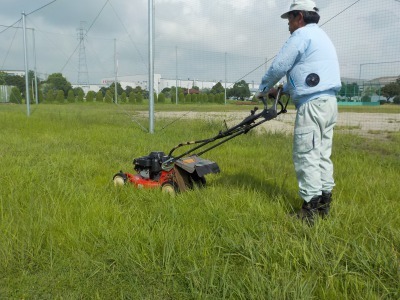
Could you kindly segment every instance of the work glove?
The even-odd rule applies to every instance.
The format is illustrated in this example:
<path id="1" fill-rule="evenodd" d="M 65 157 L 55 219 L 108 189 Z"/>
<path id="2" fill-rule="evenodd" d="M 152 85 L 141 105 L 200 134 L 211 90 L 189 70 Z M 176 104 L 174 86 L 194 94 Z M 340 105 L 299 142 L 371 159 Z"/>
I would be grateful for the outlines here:
<path id="1" fill-rule="evenodd" d="M 257 101 L 263 100 L 261 99 L 266 96 L 266 93 L 264 92 L 259 92 L 254 95 L 256 96 L 254 96 Z"/>
<path id="2" fill-rule="evenodd" d="M 272 88 L 269 90 L 268 91 L 266 95 L 268 99 L 269 98 L 276 99 L 278 91 L 276 90 L 278 89 Z"/>

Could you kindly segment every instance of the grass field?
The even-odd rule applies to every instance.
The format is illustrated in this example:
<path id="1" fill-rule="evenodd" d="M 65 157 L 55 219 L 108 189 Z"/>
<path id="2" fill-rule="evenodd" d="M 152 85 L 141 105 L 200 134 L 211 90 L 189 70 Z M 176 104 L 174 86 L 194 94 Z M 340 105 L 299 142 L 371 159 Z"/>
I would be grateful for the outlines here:
<path id="1" fill-rule="evenodd" d="M 389 138 L 377 140 L 337 133 L 334 142 L 333 157 L 337 184 L 331 217 L 310 227 L 289 216 L 290 212 L 301 205 L 291 158 L 291 136 L 259 134 L 250 132 L 202 156 L 219 163 L 221 174 L 207 176 L 208 185 L 205 189 L 191 191 L 172 197 L 157 190 L 137 190 L 130 187 L 114 188 L 111 177 L 120 170 L 132 172 L 132 159 L 159 150 L 167 152 L 179 142 L 213 136 L 223 127 L 220 121 L 179 120 L 171 124 L 171 120 L 156 120 L 155 134 L 147 134 L 131 119 L 138 107 L 95 104 L 45 105 L 33 106 L 30 118 L 21 105 L 1 105 L 0 111 L 0 299 L 400 299 L 400 133 L 389 133 Z M 219 110 L 219 106 L 209 106 L 209 110 Z"/>

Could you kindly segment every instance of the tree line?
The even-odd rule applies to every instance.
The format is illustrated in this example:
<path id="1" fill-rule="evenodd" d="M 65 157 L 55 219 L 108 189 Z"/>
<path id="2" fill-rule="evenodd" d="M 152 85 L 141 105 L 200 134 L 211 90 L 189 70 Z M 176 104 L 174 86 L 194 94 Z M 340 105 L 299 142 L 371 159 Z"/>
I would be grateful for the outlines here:
<path id="1" fill-rule="evenodd" d="M 107 87 L 101 87 L 98 92 L 88 91 L 86 95 L 84 91 L 81 87 L 73 88 L 71 83 L 60 73 L 53 73 L 45 80 L 39 80 L 38 85 L 38 103 L 61 103 L 84 102 L 104 102 L 113 103 L 115 100 L 115 82 Z M 176 99 L 176 87 L 165 88 L 158 94 L 154 92 L 154 98 L 156 103 L 221 103 L 225 103 L 225 89 L 219 81 L 210 89 L 200 89 L 195 86 L 189 89 L 178 87 L 178 99 Z M 4 72 L 0 72 L 0 85 L 5 85 L 12 86 L 10 98 L 10 102 L 15 103 L 25 103 L 26 95 L 26 91 L 25 76 L 13 75 Z M 149 92 L 143 89 L 139 86 L 134 87 L 128 86 L 123 90 L 121 84 L 117 82 L 117 99 L 118 103 L 126 103 L 141 104 L 144 100 L 149 98 Z M 232 88 L 227 89 L 227 97 L 235 97 L 238 99 L 243 99 L 250 96 L 250 91 L 247 83 L 243 80 L 234 84 Z M 33 83 L 34 77 L 34 71 L 28 71 L 28 82 Z M 30 98 L 31 103 L 35 102 L 33 88 L 29 88 Z"/>
<path id="2" fill-rule="evenodd" d="M 84 102 L 102 102 L 113 103 L 115 100 L 115 82 L 107 87 L 101 87 L 98 92 L 90 91 L 85 95 L 84 90 L 79 87 L 73 88 L 71 83 L 60 73 L 53 73 L 45 80 L 39 80 L 38 85 L 38 103 L 61 103 Z M 225 102 L 225 89 L 219 81 L 210 89 L 200 89 L 196 85 L 190 89 L 179 87 L 177 92 L 176 87 L 165 88 L 158 94 L 154 92 L 154 99 L 156 103 L 219 103 L 221 104 Z M 400 104 L 400 77 L 394 82 L 389 83 L 382 87 L 371 85 L 364 85 L 362 89 L 357 83 L 342 83 L 342 87 L 338 94 L 338 101 L 354 101 L 354 99 L 364 102 L 371 102 L 372 95 L 376 94 L 385 97 L 388 103 L 391 99 L 395 104 Z M 26 98 L 26 93 L 25 76 L 13 75 L 4 72 L 0 72 L 0 85 L 5 85 L 12 86 L 10 97 L 10 102 L 15 103 L 24 103 Z M 134 87 L 128 86 L 125 89 L 117 82 L 117 102 L 122 103 L 142 104 L 144 100 L 149 98 L 149 92 L 143 89 L 139 86 Z M 237 82 L 230 88 L 226 88 L 226 97 L 240 100 L 249 99 L 251 95 L 248 84 L 243 80 Z M 32 83 L 34 79 L 34 71 L 28 71 L 28 82 Z M 32 88 L 29 89 L 31 103 L 35 102 Z"/>
<path id="3" fill-rule="evenodd" d="M 400 104 L 400 77 L 398 77 L 395 82 L 388 83 L 382 87 L 376 84 L 369 84 L 367 83 L 363 84 L 362 88 L 356 82 L 350 83 L 342 83 L 342 87 L 338 94 L 338 101 L 354 101 L 355 98 L 362 102 L 371 102 L 372 97 L 374 94 L 386 98 L 384 102 L 389 103 L 391 99 L 395 104 Z"/>

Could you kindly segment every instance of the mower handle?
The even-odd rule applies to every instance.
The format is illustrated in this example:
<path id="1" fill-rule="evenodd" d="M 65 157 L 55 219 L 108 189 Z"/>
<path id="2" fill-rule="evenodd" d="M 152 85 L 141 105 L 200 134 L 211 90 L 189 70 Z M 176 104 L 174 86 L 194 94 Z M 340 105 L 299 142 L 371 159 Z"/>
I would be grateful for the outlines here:
<path id="1" fill-rule="evenodd" d="M 283 86 L 279 85 L 277 89 L 277 94 L 270 110 L 267 105 L 266 97 L 262 97 L 261 99 L 264 105 L 264 109 L 257 114 L 258 106 L 251 110 L 251 114 L 238 124 L 224 131 L 220 131 L 217 135 L 211 138 L 201 140 L 185 142 L 178 145 L 171 149 L 168 155 L 170 159 L 163 163 L 163 167 L 168 167 L 175 161 L 199 149 L 208 144 L 220 139 L 224 139 L 222 141 L 196 154 L 200 155 L 239 135 L 246 133 L 253 128 L 265 122 L 275 118 L 279 115 L 287 112 L 287 107 L 289 100 L 288 98 L 285 104 L 283 104 L 280 99 L 281 98 Z M 196 144 L 200 144 L 176 157 L 173 157 L 172 154 L 175 150 L 183 146 L 193 145 Z M 261 118 L 264 119 L 260 121 L 256 121 Z M 277 112 L 278 104 L 280 108 Z"/>

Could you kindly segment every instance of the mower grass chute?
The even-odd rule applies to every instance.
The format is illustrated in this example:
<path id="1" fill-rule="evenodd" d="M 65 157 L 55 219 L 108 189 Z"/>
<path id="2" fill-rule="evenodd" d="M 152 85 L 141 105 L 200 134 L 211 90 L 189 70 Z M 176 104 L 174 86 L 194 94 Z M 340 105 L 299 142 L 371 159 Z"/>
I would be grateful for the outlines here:
<path id="1" fill-rule="evenodd" d="M 128 184 L 131 184 L 138 188 L 161 188 L 162 191 L 170 193 L 182 192 L 196 187 L 200 188 L 206 185 L 205 175 L 213 173 L 220 173 L 218 163 L 199 157 L 203 154 L 240 135 L 243 134 L 267 121 L 272 120 L 282 113 L 286 113 L 289 98 L 284 105 L 280 100 L 282 92 L 282 86 L 280 86 L 276 97 L 271 108 L 267 108 L 267 104 L 265 98 L 261 98 L 264 104 L 264 108 L 260 113 L 256 113 L 258 109 L 257 107 L 250 111 L 250 115 L 238 124 L 224 131 L 220 131 L 216 136 L 206 139 L 181 143 L 171 149 L 167 156 L 163 151 L 153 151 L 149 155 L 136 158 L 133 161 L 134 169 L 137 173 L 136 174 L 126 173 L 122 171 L 114 175 L 113 181 L 116 186 Z M 177 156 L 172 155 L 180 147 L 197 145 L 189 150 Z M 281 108 L 277 111 L 278 104 Z M 200 151 L 195 153 L 196 149 Z"/>

